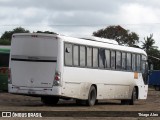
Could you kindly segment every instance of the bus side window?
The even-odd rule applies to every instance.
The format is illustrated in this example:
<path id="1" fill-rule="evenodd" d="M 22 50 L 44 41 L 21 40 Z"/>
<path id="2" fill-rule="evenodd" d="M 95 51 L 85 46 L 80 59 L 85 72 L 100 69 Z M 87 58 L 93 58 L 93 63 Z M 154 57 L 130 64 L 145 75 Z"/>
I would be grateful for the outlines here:
<path id="1" fill-rule="evenodd" d="M 71 66 L 72 64 L 72 44 L 66 43 L 65 44 L 65 65 L 67 65 Z"/>
<path id="2" fill-rule="evenodd" d="M 121 57 L 121 53 L 122 52 L 116 51 L 116 68 L 117 70 L 121 70 L 122 68 L 122 62 Z"/>
<path id="3" fill-rule="evenodd" d="M 125 70 L 126 70 L 126 53 L 124 52 L 122 52 L 122 69 Z"/>
<path id="4" fill-rule="evenodd" d="M 136 69 L 136 61 L 135 56 L 136 58 L 135 54 L 132 54 L 132 70 L 135 71 Z"/>
<path id="5" fill-rule="evenodd" d="M 99 51 L 99 67 L 101 68 L 105 68 L 106 64 L 105 66 L 106 62 L 105 49 L 104 48 L 100 48 Z"/>
<path id="6" fill-rule="evenodd" d="M 85 67 L 86 65 L 86 50 L 85 46 L 80 46 L 80 65 L 81 67 Z"/>
<path id="7" fill-rule="evenodd" d="M 98 48 L 93 48 L 93 66 L 94 68 L 98 68 Z"/>
<path id="8" fill-rule="evenodd" d="M 115 51 L 111 51 L 111 69 L 115 69 Z"/>
<path id="9" fill-rule="evenodd" d="M 73 48 L 73 62 L 74 66 L 79 66 L 79 46 L 78 45 L 74 45 Z"/>
<path id="10" fill-rule="evenodd" d="M 131 70 L 131 53 L 127 53 L 127 70 Z"/>
<path id="11" fill-rule="evenodd" d="M 111 64 L 110 63 L 110 50 L 105 50 L 106 62 L 106 68 L 110 68 Z"/>
<path id="12" fill-rule="evenodd" d="M 87 67 L 92 67 L 92 47 L 87 47 Z"/>
<path id="13" fill-rule="evenodd" d="M 137 58 L 137 71 L 140 71 L 141 69 L 141 57 L 138 53 Z"/>

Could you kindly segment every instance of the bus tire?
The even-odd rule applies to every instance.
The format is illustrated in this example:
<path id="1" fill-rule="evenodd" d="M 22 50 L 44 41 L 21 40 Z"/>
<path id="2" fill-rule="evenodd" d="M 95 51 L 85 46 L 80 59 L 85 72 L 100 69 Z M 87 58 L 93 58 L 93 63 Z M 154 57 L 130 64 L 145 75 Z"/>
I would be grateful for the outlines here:
<path id="1" fill-rule="evenodd" d="M 45 97 L 47 96 L 43 97 L 41 97 L 41 101 L 46 105 L 52 105 L 50 106 L 55 105 L 58 103 L 59 99 L 58 97 L 53 97 L 49 96 Z"/>
<path id="2" fill-rule="evenodd" d="M 91 106 L 95 105 L 97 96 L 96 88 L 93 86 L 92 85 L 89 91 L 88 98 L 86 102 L 87 106 Z"/>
<path id="3" fill-rule="evenodd" d="M 137 97 L 137 93 L 135 88 L 134 86 L 132 93 L 132 97 L 129 104 L 132 105 L 134 105 Z"/>
<path id="4" fill-rule="evenodd" d="M 121 100 L 121 104 L 124 105 L 134 105 L 137 97 L 137 93 L 135 87 L 134 87 L 132 92 L 132 96 L 131 99 L 125 100 Z"/>

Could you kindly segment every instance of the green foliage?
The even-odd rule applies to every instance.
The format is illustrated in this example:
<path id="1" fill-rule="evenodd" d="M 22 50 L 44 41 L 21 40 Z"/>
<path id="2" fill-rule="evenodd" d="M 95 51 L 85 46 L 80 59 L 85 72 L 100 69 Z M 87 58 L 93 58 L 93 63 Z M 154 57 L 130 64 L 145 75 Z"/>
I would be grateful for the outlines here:
<path id="1" fill-rule="evenodd" d="M 11 45 L 11 41 L 6 39 L 2 40 L 4 39 L 0 39 L 0 45 Z"/>
<path id="2" fill-rule="evenodd" d="M 141 43 L 143 43 L 142 47 L 147 53 L 152 49 L 157 49 L 159 47 L 155 46 L 154 47 L 155 41 L 153 38 L 153 34 L 150 34 L 149 38 L 147 35 L 147 38 L 144 38 L 144 42 Z"/>
<path id="3" fill-rule="evenodd" d="M 43 31 L 45 32 L 41 31 L 37 31 L 36 33 L 41 33 L 54 34 L 58 34 L 53 32 L 47 31 Z"/>
<path id="4" fill-rule="evenodd" d="M 139 47 L 136 45 L 139 41 L 139 36 L 134 32 L 129 32 L 129 30 L 127 30 L 122 27 L 118 25 L 119 26 L 110 26 L 104 29 L 101 29 L 95 32 L 93 32 L 93 35 L 97 37 L 108 38 L 108 39 L 112 39 L 116 40 L 120 45 L 132 46 L 130 47 L 134 46 Z"/>
<path id="5" fill-rule="evenodd" d="M 31 31 L 24 29 L 26 28 L 18 27 L 10 31 L 5 31 L 2 35 L 0 39 L 0 45 L 10 45 L 11 43 L 11 39 L 13 34 L 16 33 L 28 33 Z M 53 34 L 57 34 L 54 32 L 46 31 L 42 32 L 44 31 L 38 31 L 35 33 L 42 33 Z"/>
<path id="6" fill-rule="evenodd" d="M 1 39 L 4 39 L 11 40 L 13 34 L 16 33 L 29 33 L 29 30 L 25 30 L 25 29 L 21 27 L 18 27 L 16 28 L 11 31 L 6 31 L 2 34 Z"/>
<path id="7" fill-rule="evenodd" d="M 124 45 L 134 47 L 140 48 L 137 44 L 139 41 L 139 36 L 134 32 L 129 32 L 129 30 L 127 30 L 118 25 L 119 26 L 110 26 L 104 29 L 101 29 L 95 32 L 93 32 L 93 35 L 99 37 L 111 39 L 115 39 L 120 45 Z M 160 58 L 160 51 L 159 51 L 157 46 L 154 46 L 155 42 L 153 38 L 153 34 L 150 34 L 150 36 L 145 38 L 144 37 L 144 41 L 142 45 L 142 49 L 144 49 L 147 53 L 148 55 L 149 65 L 152 64 L 154 65 L 154 69 L 156 70 L 160 70 L 160 60 L 157 58 Z M 29 30 L 27 30 L 21 27 L 19 27 L 9 31 L 5 31 L 2 35 L 0 39 L 0 45 L 9 45 L 11 44 L 11 40 L 10 42 L 13 33 L 29 33 Z M 56 34 L 56 33 L 48 31 L 38 31 L 35 33 L 41 33 Z"/>
<path id="8" fill-rule="evenodd" d="M 104 29 L 101 29 L 95 32 L 93 32 L 93 35 L 97 37 L 99 37 L 111 39 L 115 39 L 120 45 L 124 45 L 134 47 L 141 48 L 136 44 L 139 43 L 139 36 L 134 32 L 128 32 L 130 31 L 123 28 L 120 26 L 110 26 Z M 149 65 L 149 67 L 151 63 L 152 64 L 154 65 L 154 69 L 156 70 L 160 70 L 160 60 L 157 58 L 160 58 L 160 51 L 159 51 L 157 46 L 154 46 L 155 42 L 153 38 L 153 34 L 150 34 L 149 38 L 148 35 L 145 39 L 144 37 L 144 42 L 141 43 L 143 43 L 142 46 L 142 50 L 143 48 L 146 52 L 148 56 Z"/>
<path id="9" fill-rule="evenodd" d="M 142 46 L 142 50 L 143 48 L 146 52 L 148 56 L 148 62 L 150 67 L 150 64 L 153 64 L 154 65 L 154 69 L 156 70 L 160 70 L 160 58 L 159 60 L 160 56 L 160 51 L 159 51 L 157 46 L 154 46 L 155 42 L 155 40 L 153 38 L 153 34 L 150 34 L 149 38 L 148 35 L 145 39 L 144 37 L 144 42 L 141 43 L 143 43 Z"/>
<path id="10" fill-rule="evenodd" d="M 160 70 L 160 58 L 159 60 L 160 56 L 160 51 L 157 49 L 150 49 L 148 52 L 148 62 L 150 67 L 150 64 L 153 64 L 154 68 L 154 70 Z"/>

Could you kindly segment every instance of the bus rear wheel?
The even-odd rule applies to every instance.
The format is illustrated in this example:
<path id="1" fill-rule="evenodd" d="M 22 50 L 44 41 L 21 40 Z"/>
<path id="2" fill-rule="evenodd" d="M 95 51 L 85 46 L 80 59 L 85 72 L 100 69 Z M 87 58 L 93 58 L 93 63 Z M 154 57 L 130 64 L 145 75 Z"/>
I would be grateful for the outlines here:
<path id="1" fill-rule="evenodd" d="M 95 105 L 97 96 L 96 88 L 93 86 L 92 85 L 89 91 L 88 98 L 86 102 L 86 103 L 88 106 L 92 106 Z"/>
<path id="2" fill-rule="evenodd" d="M 58 97 L 44 96 L 46 97 L 41 97 L 41 101 L 46 105 L 56 105 L 58 103 L 59 99 Z"/>

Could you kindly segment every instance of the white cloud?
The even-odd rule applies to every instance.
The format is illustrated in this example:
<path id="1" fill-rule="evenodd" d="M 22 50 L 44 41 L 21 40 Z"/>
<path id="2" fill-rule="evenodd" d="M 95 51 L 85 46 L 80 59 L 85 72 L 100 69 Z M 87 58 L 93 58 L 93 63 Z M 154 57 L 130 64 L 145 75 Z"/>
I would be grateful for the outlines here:
<path id="1" fill-rule="evenodd" d="M 156 10 L 150 7 L 143 6 L 138 4 L 124 4 L 121 8 L 121 14 L 120 12 L 121 17 L 125 20 L 125 25 L 127 21 L 128 24 L 138 24 L 153 23 L 158 23 L 159 21 L 159 16 L 158 16 L 160 11 L 157 8 Z"/>
<path id="2" fill-rule="evenodd" d="M 119 22 L 126 28 L 139 34 L 140 40 L 140 41 L 144 41 L 144 37 L 150 36 L 148 35 L 153 34 L 153 38 L 155 39 L 157 47 L 158 46 L 160 46 L 159 37 L 159 33 L 160 33 L 159 29 L 160 25 L 159 23 L 160 17 L 160 9 L 154 8 L 151 6 L 144 5 L 136 3 L 137 4 L 133 3 L 135 4 L 125 4 L 121 6 L 119 13 Z"/>
<path id="3" fill-rule="evenodd" d="M 116 25 L 120 24 L 125 28 L 137 33 L 140 37 L 140 40 L 143 40 L 144 37 L 149 36 L 152 32 L 156 41 L 156 45 L 160 46 L 159 37 L 159 32 L 160 24 L 154 24 L 156 23 L 160 23 L 160 0 L 145 1 L 147 0 L 136 0 L 132 1 L 126 0 L 111 0 L 113 1 L 105 0 L 76 0 L 78 1 L 72 0 L 0 0 L 0 9 L 1 7 L 0 16 L 0 33 L 1 35 L 4 31 L 13 29 L 13 28 L 21 26 L 32 31 L 40 30 L 44 31 L 48 30 L 74 36 L 92 35 L 93 32 L 101 28 L 105 28 L 109 25 Z M 68 25 L 76 25 L 74 26 L 66 26 Z M 59 26 L 53 26 L 55 25 L 61 25 Z"/>

